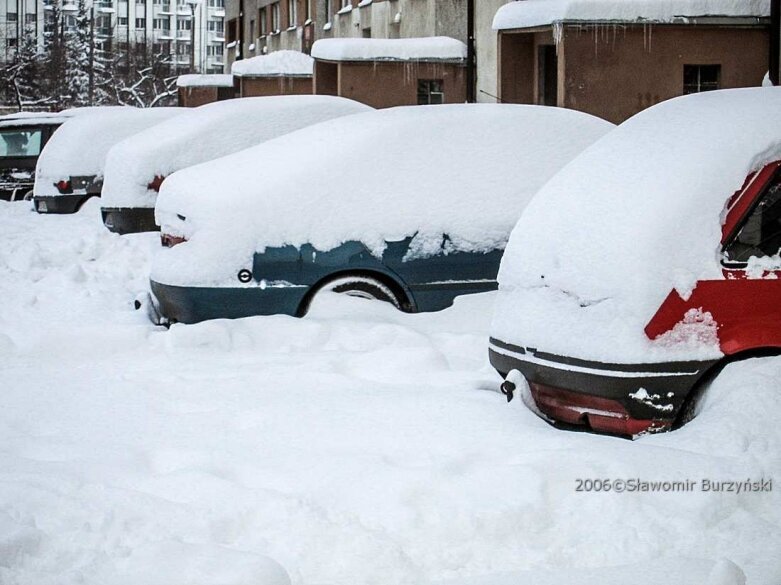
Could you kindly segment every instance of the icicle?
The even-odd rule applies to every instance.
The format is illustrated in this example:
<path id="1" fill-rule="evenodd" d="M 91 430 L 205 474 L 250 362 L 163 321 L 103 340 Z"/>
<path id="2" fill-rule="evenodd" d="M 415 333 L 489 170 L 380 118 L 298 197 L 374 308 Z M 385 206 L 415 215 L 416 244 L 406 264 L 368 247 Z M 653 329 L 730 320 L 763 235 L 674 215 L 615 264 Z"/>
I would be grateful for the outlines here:
<path id="1" fill-rule="evenodd" d="M 553 37 L 554 43 L 556 47 L 556 53 L 558 54 L 560 44 L 562 40 L 563 36 L 563 24 L 559 21 L 553 23 Z"/>

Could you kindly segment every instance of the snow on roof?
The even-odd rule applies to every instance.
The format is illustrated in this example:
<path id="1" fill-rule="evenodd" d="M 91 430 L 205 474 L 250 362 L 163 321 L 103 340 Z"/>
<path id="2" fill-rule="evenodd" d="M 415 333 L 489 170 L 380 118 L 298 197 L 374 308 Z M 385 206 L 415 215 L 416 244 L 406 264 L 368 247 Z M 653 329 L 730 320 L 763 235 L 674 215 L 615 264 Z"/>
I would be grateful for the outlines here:
<path id="1" fill-rule="evenodd" d="M 233 87 L 233 77 L 229 74 L 188 74 L 177 77 L 177 87 Z"/>
<path id="2" fill-rule="evenodd" d="M 736 17 L 768 17 L 770 13 L 770 0 L 524 0 L 507 3 L 497 11 L 493 23 L 493 30 L 517 29 L 551 25 L 558 22 L 574 21 L 658 22 L 662 23 L 709 16 Z"/>
<path id="3" fill-rule="evenodd" d="M 302 95 L 242 98 L 212 103 L 189 109 L 185 113 L 135 135 L 117 144 L 108 154 L 102 198 L 105 207 L 154 207 L 157 194 L 146 187 L 155 176 L 166 177 L 178 170 L 241 150 L 306 126 L 332 118 L 369 110 L 368 106 L 348 99 L 330 96 Z M 220 190 L 209 194 L 214 196 L 225 194 Z"/>
<path id="4" fill-rule="evenodd" d="M 467 55 L 467 47 L 463 42 L 449 37 L 427 37 L 421 38 L 387 39 L 342 38 L 334 39 L 322 39 L 315 42 L 312 49 L 312 56 L 317 59 L 336 61 L 352 61 L 381 60 L 396 61 L 425 60 L 465 60 Z"/>
<path id="5" fill-rule="evenodd" d="M 58 181 L 74 176 L 102 176 L 107 153 L 112 146 L 125 138 L 179 114 L 183 112 L 183 108 L 141 108 L 110 108 L 98 109 L 72 117 L 63 124 L 46 144 L 37 162 L 34 192 L 36 196 L 60 195 L 54 184 Z"/>
<path id="6" fill-rule="evenodd" d="M 233 62 L 231 70 L 233 75 L 238 77 L 261 76 L 311 76 L 313 72 L 314 60 L 310 56 L 298 51 L 286 50 L 279 50 L 271 53 Z"/>
<path id="7" fill-rule="evenodd" d="M 648 341 L 643 330 L 673 288 L 686 296 L 700 280 L 723 280 L 720 261 L 722 215 L 730 196 L 741 188 L 748 174 L 781 156 L 781 88 L 756 88 L 709 92 L 665 101 L 631 118 L 579 156 L 543 188 L 520 219 L 508 244 L 499 277 L 500 287 L 492 334 L 499 339 L 551 353 L 610 362 L 659 361 L 720 356 L 716 343 L 670 346 Z"/>
<path id="8" fill-rule="evenodd" d="M 503 247 L 512 227 L 532 194 L 580 151 L 614 126 L 606 121 L 572 110 L 518 105 L 461 105 L 400 107 L 361 114 L 320 124 L 222 159 L 177 173 L 164 183 L 156 209 L 156 218 L 167 232 L 185 235 L 190 241 L 160 256 L 152 278 L 171 284 L 235 282 L 235 269 L 247 264 L 254 251 L 269 246 L 313 244 L 319 250 L 329 250 L 348 240 L 360 240 L 379 256 L 388 241 L 414 236 L 412 255 L 417 257 L 440 251 L 445 233 L 453 250 L 487 251 Z"/>

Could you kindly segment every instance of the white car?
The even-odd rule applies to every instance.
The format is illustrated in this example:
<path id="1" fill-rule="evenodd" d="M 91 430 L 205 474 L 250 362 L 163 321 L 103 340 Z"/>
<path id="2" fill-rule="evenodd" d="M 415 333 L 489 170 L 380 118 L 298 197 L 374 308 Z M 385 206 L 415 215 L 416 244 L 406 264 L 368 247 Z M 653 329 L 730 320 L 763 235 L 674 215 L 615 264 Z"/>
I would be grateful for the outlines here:
<path id="1" fill-rule="evenodd" d="M 188 110 L 177 117 L 124 140 L 111 149 L 107 159 L 102 202 L 102 211 L 104 223 L 108 229 L 121 234 L 156 230 L 154 210 L 157 194 L 166 177 L 179 170 L 236 152 L 307 126 L 333 118 L 370 110 L 368 106 L 344 98 L 325 96 L 302 95 L 247 98 L 236 99 L 213 103 Z M 210 194 L 219 199 L 225 196 L 224 188 L 219 188 Z"/>

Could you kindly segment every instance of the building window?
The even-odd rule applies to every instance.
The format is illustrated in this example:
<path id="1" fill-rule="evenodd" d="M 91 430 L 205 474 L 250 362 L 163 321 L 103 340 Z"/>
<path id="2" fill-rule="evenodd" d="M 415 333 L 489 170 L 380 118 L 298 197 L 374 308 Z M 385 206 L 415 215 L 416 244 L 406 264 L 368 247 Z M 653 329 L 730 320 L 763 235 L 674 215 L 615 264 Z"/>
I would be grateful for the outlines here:
<path id="1" fill-rule="evenodd" d="M 7 21 L 10 22 L 17 22 L 18 20 L 18 13 L 14 12 L 9 12 L 7 15 Z"/>
<path id="2" fill-rule="evenodd" d="M 444 99 L 443 80 L 418 80 L 418 105 L 440 104 L 444 104 Z"/>
<path id="3" fill-rule="evenodd" d="M 207 24 L 208 31 L 211 32 L 222 33 L 224 30 L 224 25 L 223 21 L 217 20 L 210 20 Z"/>
<path id="4" fill-rule="evenodd" d="M 128 22 L 128 18 L 126 17 L 118 17 L 117 20 L 117 24 L 120 26 L 127 26 Z"/>
<path id="5" fill-rule="evenodd" d="M 330 21 L 331 20 L 332 12 L 331 0 L 325 0 L 324 4 L 325 8 L 325 15 L 326 21 Z"/>
<path id="6" fill-rule="evenodd" d="M 210 56 L 222 56 L 223 54 L 223 47 L 220 43 L 219 45 L 209 45 L 207 48 L 207 55 Z"/>
<path id="7" fill-rule="evenodd" d="M 341 0 L 341 8 L 346 8 L 347 6 L 351 6 L 351 0 Z"/>
<path id="8" fill-rule="evenodd" d="M 293 27 L 297 26 L 297 20 L 298 22 L 297 13 L 297 0 L 288 0 L 288 27 Z"/>
<path id="9" fill-rule="evenodd" d="M 144 29 L 146 25 L 146 19 L 144 18 L 136 18 L 135 21 L 135 28 L 138 29 Z"/>
<path id="10" fill-rule="evenodd" d="M 721 65 L 684 65 L 683 91 L 684 95 L 709 91 L 720 89 L 721 69 Z"/>
<path id="11" fill-rule="evenodd" d="M 224 0 L 209 0 L 209 6 L 215 8 L 224 8 Z"/>
<path id="12" fill-rule="evenodd" d="M 154 18 L 156 19 L 153 19 L 153 28 L 156 30 L 161 30 L 169 28 L 166 26 L 167 22 L 167 19 L 158 18 Z"/>
<path id="13" fill-rule="evenodd" d="M 276 32 L 280 30 L 280 3 L 278 2 L 271 5 L 271 26 L 272 32 Z"/>
<path id="14" fill-rule="evenodd" d="M 254 43 L 255 38 L 255 20 L 251 18 L 249 25 L 249 37 L 250 43 Z"/>
<path id="15" fill-rule="evenodd" d="M 181 30 L 190 31 L 192 27 L 192 21 L 188 19 L 178 19 L 177 22 L 177 30 Z"/>
<path id="16" fill-rule="evenodd" d="M 265 36 L 268 32 L 267 12 L 266 8 L 262 8 L 259 12 L 259 32 L 261 36 Z"/>
<path id="17" fill-rule="evenodd" d="M 537 102 L 539 105 L 556 106 L 558 102 L 558 60 L 555 45 L 543 45 L 538 47 L 538 97 Z"/>
<path id="18" fill-rule="evenodd" d="M 36 15 L 34 14 L 26 14 L 25 17 L 25 24 L 35 24 L 36 22 Z"/>
<path id="19" fill-rule="evenodd" d="M 306 12 L 305 16 L 307 21 L 311 21 L 312 19 L 312 0 L 306 0 Z"/>
<path id="20" fill-rule="evenodd" d="M 12 49 L 16 48 L 17 46 L 17 38 L 8 38 L 6 42 L 7 46 L 7 48 Z"/>

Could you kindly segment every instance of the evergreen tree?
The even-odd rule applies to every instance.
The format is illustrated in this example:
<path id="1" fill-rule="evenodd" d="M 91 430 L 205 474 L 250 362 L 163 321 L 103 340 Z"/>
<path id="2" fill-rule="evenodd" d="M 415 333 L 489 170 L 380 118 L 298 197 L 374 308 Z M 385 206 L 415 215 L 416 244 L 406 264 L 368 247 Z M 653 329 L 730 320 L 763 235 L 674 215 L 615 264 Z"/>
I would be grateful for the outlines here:
<path id="1" fill-rule="evenodd" d="M 79 0 L 74 26 L 66 29 L 65 35 L 66 51 L 65 76 L 69 97 L 69 105 L 73 107 L 79 106 L 92 105 L 94 99 L 91 86 L 92 70 L 91 57 L 93 53 L 93 41 L 90 12 L 87 8 L 85 0 Z"/>

